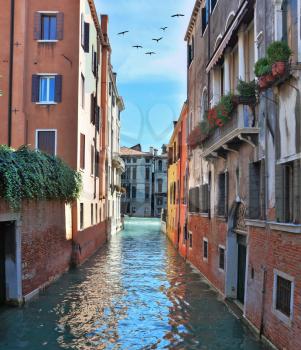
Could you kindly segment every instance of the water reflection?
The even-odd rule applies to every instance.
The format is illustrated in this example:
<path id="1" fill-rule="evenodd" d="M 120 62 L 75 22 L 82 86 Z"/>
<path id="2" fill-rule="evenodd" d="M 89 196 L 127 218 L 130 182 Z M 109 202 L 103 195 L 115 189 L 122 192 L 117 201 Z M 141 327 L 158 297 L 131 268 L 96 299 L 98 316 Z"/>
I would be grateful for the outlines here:
<path id="1" fill-rule="evenodd" d="M 163 235 L 159 233 L 159 221 L 147 219 L 132 219 L 126 223 L 126 229 L 122 234 L 115 236 L 109 244 L 86 264 L 79 269 L 71 271 L 53 285 L 38 299 L 21 309 L 5 309 L 0 312 L 0 349 L 14 350 L 21 349 L 97 349 L 128 349 L 132 350 L 163 349 L 229 349 L 233 350 L 238 349 L 255 350 L 264 348 L 227 309 L 225 305 L 218 299 L 218 295 L 201 279 L 200 275 L 181 259 Z"/>

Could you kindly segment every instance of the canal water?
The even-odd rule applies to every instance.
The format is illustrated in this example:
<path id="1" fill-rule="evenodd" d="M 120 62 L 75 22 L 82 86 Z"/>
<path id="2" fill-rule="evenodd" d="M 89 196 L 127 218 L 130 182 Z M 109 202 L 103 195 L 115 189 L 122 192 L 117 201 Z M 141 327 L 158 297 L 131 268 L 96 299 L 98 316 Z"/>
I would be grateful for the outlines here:
<path id="1" fill-rule="evenodd" d="M 250 350 L 265 349 L 263 345 L 255 339 L 252 333 L 229 311 L 216 292 L 211 289 L 197 272 L 190 267 L 178 254 L 160 231 L 160 224 L 156 219 L 129 219 L 123 232 L 113 237 L 109 244 L 101 250 L 84 265 L 67 273 L 36 299 L 21 308 L 0 308 L 0 350 L 78 349 L 82 350 L 97 349 L 147 350 L 152 349 L 183 349 L 234 350 L 239 349 Z"/>

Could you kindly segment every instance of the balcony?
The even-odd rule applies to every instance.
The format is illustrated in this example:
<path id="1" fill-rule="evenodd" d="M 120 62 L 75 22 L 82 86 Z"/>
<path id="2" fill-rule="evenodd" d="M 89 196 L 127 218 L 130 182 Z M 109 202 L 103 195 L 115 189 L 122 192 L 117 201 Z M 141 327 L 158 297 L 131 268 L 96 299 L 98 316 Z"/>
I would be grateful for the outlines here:
<path id="1" fill-rule="evenodd" d="M 123 173 L 125 170 L 125 164 L 122 158 L 121 158 L 119 153 L 115 152 L 113 155 L 112 160 L 112 166 L 117 169 L 121 172 Z"/>
<path id="2" fill-rule="evenodd" d="M 206 158 L 226 157 L 227 152 L 237 152 L 241 145 L 247 143 L 254 147 L 258 140 L 258 135 L 260 130 L 255 115 L 254 109 L 247 105 L 239 104 L 233 113 L 230 120 L 224 125 L 212 131 L 203 143 L 203 151 L 202 156 Z"/>

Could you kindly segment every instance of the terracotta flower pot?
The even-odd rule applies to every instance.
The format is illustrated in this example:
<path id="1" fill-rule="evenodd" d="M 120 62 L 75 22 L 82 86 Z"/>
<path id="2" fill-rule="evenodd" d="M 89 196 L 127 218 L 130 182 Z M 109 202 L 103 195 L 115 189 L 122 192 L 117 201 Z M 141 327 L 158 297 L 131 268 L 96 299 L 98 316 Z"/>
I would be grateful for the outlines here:
<path id="1" fill-rule="evenodd" d="M 259 86 L 261 89 L 265 89 L 268 85 L 266 78 L 266 76 L 263 76 L 259 77 L 259 82 L 258 80 Z"/>
<path id="2" fill-rule="evenodd" d="M 286 62 L 284 61 L 277 61 L 279 62 L 275 62 L 272 66 L 272 73 L 274 77 L 278 77 L 284 75 L 286 70 Z"/>
<path id="3" fill-rule="evenodd" d="M 273 82 L 274 82 L 275 78 L 273 74 L 271 73 L 269 74 L 268 74 L 264 77 L 266 77 L 266 81 L 268 85 L 269 84 Z"/>

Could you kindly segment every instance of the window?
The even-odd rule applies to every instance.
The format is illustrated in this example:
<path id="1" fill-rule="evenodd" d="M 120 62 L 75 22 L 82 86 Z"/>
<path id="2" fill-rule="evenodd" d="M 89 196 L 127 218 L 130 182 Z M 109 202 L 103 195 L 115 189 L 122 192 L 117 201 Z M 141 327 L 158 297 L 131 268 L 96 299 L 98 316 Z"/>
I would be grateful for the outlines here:
<path id="1" fill-rule="evenodd" d="M 42 151 L 51 155 L 56 155 L 56 130 L 37 130 L 36 133 L 36 148 Z"/>
<path id="2" fill-rule="evenodd" d="M 163 199 L 160 197 L 158 197 L 157 200 L 157 204 L 158 206 L 162 206 L 163 204 Z"/>
<path id="3" fill-rule="evenodd" d="M 159 160 L 158 163 L 158 169 L 161 173 L 162 171 L 162 160 Z"/>
<path id="4" fill-rule="evenodd" d="M 100 155 L 98 151 L 96 151 L 95 158 L 95 176 L 98 177 L 99 177 L 99 163 Z"/>
<path id="5" fill-rule="evenodd" d="M 196 187 L 189 190 L 189 212 L 194 213 L 196 213 L 200 211 L 199 204 L 199 187 Z"/>
<path id="6" fill-rule="evenodd" d="M 221 246 L 219 246 L 219 269 L 224 270 L 225 268 L 225 247 Z"/>
<path id="7" fill-rule="evenodd" d="M 133 163 L 137 163 L 137 159 L 135 158 L 133 158 Z"/>
<path id="8" fill-rule="evenodd" d="M 150 196 L 150 186 L 149 185 L 145 185 L 145 200 L 149 200 Z"/>
<path id="9" fill-rule="evenodd" d="M 41 18 L 41 39 L 44 40 L 56 40 L 57 36 L 57 19 L 56 15 L 49 15 L 43 14 Z"/>
<path id="10" fill-rule="evenodd" d="M 204 88 L 201 101 L 201 114 L 200 119 L 201 121 L 205 120 L 205 117 L 207 112 L 209 108 L 208 107 L 208 97 L 207 88 Z"/>
<path id="11" fill-rule="evenodd" d="M 191 234 L 193 233 L 189 231 L 189 248 L 192 248 L 193 246 L 193 237 L 192 238 L 193 235 Z"/>
<path id="12" fill-rule="evenodd" d="M 53 104 L 61 102 L 62 96 L 62 75 L 32 75 L 32 102 L 44 104 Z"/>
<path id="13" fill-rule="evenodd" d="M 132 207 L 132 213 L 135 214 L 136 212 L 136 207 Z"/>
<path id="14" fill-rule="evenodd" d="M 200 207 L 200 211 L 203 213 L 209 213 L 209 186 L 210 185 L 206 184 L 200 187 Z"/>
<path id="15" fill-rule="evenodd" d="M 89 42 L 90 28 L 90 24 L 85 22 L 84 20 L 84 16 L 82 13 L 81 18 L 81 46 L 83 47 L 84 51 L 84 52 L 88 53 L 89 51 Z"/>
<path id="16" fill-rule="evenodd" d="M 80 203 L 80 229 L 83 229 L 84 227 L 84 204 L 82 203 Z"/>
<path id="17" fill-rule="evenodd" d="M 136 199 L 136 188 L 134 185 L 132 188 L 132 199 Z"/>
<path id="18" fill-rule="evenodd" d="M 219 188 L 218 195 L 217 214 L 220 216 L 226 216 L 227 214 L 226 208 L 227 206 L 227 190 L 226 186 L 227 178 L 227 173 L 220 173 L 218 177 L 218 190 Z"/>
<path id="19" fill-rule="evenodd" d="M 97 76 L 98 66 L 97 52 L 95 51 L 94 46 L 93 44 L 92 47 L 92 71 L 95 77 Z"/>
<path id="20" fill-rule="evenodd" d="M 249 196 L 248 215 L 250 219 L 265 219 L 265 177 L 264 160 L 252 163 L 249 164 Z"/>
<path id="21" fill-rule="evenodd" d="M 146 159 L 146 163 L 150 163 L 150 159 Z"/>
<path id="22" fill-rule="evenodd" d="M 126 179 L 128 179 L 129 180 L 131 176 L 131 169 L 129 166 L 126 170 Z"/>
<path id="23" fill-rule="evenodd" d="M 91 175 L 94 175 L 95 171 L 95 152 L 94 147 L 95 146 L 91 145 Z"/>
<path id="24" fill-rule="evenodd" d="M 150 180 L 150 168 L 148 167 L 146 167 L 146 180 Z"/>
<path id="25" fill-rule="evenodd" d="M 95 204 L 95 215 L 96 223 L 98 223 L 98 204 Z"/>
<path id="26" fill-rule="evenodd" d="M 64 19 L 64 14 L 59 12 L 50 13 L 44 12 L 46 13 L 36 12 L 34 19 L 34 39 L 41 41 L 55 41 L 63 39 Z"/>
<path id="27" fill-rule="evenodd" d="M 83 74 L 81 74 L 81 105 L 84 110 L 85 107 L 85 76 L 84 78 Z"/>
<path id="28" fill-rule="evenodd" d="M 275 187 L 276 201 L 276 211 L 277 221 L 281 222 L 299 224 L 301 219 L 300 220 L 301 204 L 301 187 L 300 174 L 301 160 L 295 160 L 295 161 L 277 165 L 276 168 L 276 183 Z"/>
<path id="29" fill-rule="evenodd" d="M 273 308 L 276 315 L 285 322 L 292 319 L 293 315 L 293 307 L 294 285 L 294 278 L 284 273 L 274 269 L 274 280 L 273 303 Z"/>
<path id="30" fill-rule="evenodd" d="M 135 167 L 133 167 L 132 178 L 134 180 L 136 180 L 137 176 L 137 168 Z"/>
<path id="31" fill-rule="evenodd" d="M 162 193 L 163 191 L 163 180 L 161 179 L 159 179 L 157 180 L 158 184 L 158 193 Z"/>
<path id="32" fill-rule="evenodd" d="M 94 223 L 94 206 L 92 202 L 91 204 L 91 225 L 95 224 Z"/>
<path id="33" fill-rule="evenodd" d="M 84 134 L 80 134 L 80 167 L 81 169 L 85 169 L 85 136 Z"/>
<path id="34" fill-rule="evenodd" d="M 203 260 L 208 260 L 208 242 L 207 238 L 204 238 L 203 241 Z"/>

